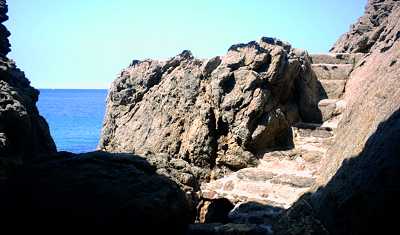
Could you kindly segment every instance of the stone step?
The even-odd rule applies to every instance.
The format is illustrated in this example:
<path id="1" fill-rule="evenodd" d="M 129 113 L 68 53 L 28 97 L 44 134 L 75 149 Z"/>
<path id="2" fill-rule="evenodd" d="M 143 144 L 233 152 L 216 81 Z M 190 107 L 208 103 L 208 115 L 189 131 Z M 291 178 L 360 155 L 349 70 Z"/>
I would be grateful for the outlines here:
<path id="1" fill-rule="evenodd" d="M 270 235 L 274 234 L 271 225 L 265 224 L 254 224 L 246 223 L 242 224 L 234 223 L 229 223 L 225 224 L 219 223 L 211 223 L 203 224 L 197 223 L 199 224 L 193 224 L 189 225 L 187 235 Z"/>
<path id="2" fill-rule="evenodd" d="M 273 224 L 275 214 L 291 207 L 302 195 L 315 189 L 317 185 L 318 173 L 321 168 L 321 160 L 326 154 L 327 148 L 333 138 L 333 133 L 332 128 L 321 126 L 321 124 L 299 122 L 292 128 L 293 134 L 294 148 L 289 150 L 275 151 L 268 152 L 259 157 L 259 164 L 255 167 L 245 168 L 216 180 L 201 185 L 201 190 L 202 198 L 210 201 L 225 198 L 236 206 L 230 211 L 229 216 L 230 221 L 237 224 L 247 224 L 252 223 L 269 224 Z M 341 100 L 335 100 L 327 103 L 336 103 Z"/>
<path id="3" fill-rule="evenodd" d="M 312 64 L 311 67 L 317 77 L 318 80 L 346 80 L 348 79 L 350 74 L 353 69 L 353 64 Z"/>
<path id="4" fill-rule="evenodd" d="M 242 202 L 256 202 L 260 204 L 265 205 L 287 209 L 304 194 L 309 191 L 309 187 L 294 187 L 289 184 L 274 183 L 270 181 L 255 181 L 234 179 L 227 177 L 209 183 L 201 186 L 202 197 L 211 200 L 221 198 L 225 198 L 235 204 Z"/>
<path id="5" fill-rule="evenodd" d="M 285 211 L 281 208 L 273 207 L 253 202 L 242 202 L 244 203 L 239 203 L 229 212 L 228 216 L 229 220 L 235 223 L 242 224 L 274 224 L 279 218 L 279 216 Z"/>
<path id="6" fill-rule="evenodd" d="M 300 137 L 302 138 L 298 138 L 294 141 L 295 143 L 296 149 L 298 149 L 300 153 L 304 155 L 305 153 L 312 152 L 318 153 L 322 155 L 326 153 L 326 148 L 332 144 L 333 137 L 329 138 L 325 138 L 305 137 Z"/>
<path id="7" fill-rule="evenodd" d="M 365 55 L 362 53 L 328 53 L 326 54 L 311 54 L 310 56 L 313 64 L 355 64 Z"/>
<path id="8" fill-rule="evenodd" d="M 295 138 L 302 137 L 324 138 L 329 138 L 333 136 L 333 134 L 331 130 L 326 128 L 319 127 L 315 129 L 305 129 L 293 127 L 293 131 Z"/>
<path id="9" fill-rule="evenodd" d="M 336 99 L 322 99 L 324 100 L 320 100 L 318 104 L 318 107 L 321 112 L 322 116 L 322 121 L 324 122 L 331 119 L 336 116 L 341 114 L 344 110 L 346 106 L 346 102 L 344 100 Z"/>
<path id="10" fill-rule="evenodd" d="M 321 127 L 326 128 L 328 128 L 334 130 L 338 127 L 342 115 L 340 113 L 340 115 L 332 117 L 332 118 L 324 122 L 321 126 Z"/>
<path id="11" fill-rule="evenodd" d="M 343 95 L 346 83 L 346 80 L 320 80 L 321 85 L 320 96 L 321 99 L 338 99 Z"/>
<path id="12" fill-rule="evenodd" d="M 311 175 L 316 174 L 315 170 L 317 169 L 313 164 L 319 163 L 320 159 L 325 155 L 326 149 L 319 147 L 315 146 L 318 145 L 322 146 L 322 143 L 317 144 L 313 143 L 311 144 L 305 143 L 307 144 L 302 144 L 293 149 L 289 150 L 281 151 L 277 151 L 265 153 L 260 164 L 264 161 L 273 160 L 280 160 L 278 161 L 287 160 L 292 161 L 296 160 L 299 164 L 303 164 L 298 168 L 303 169 L 307 168 Z M 299 140 L 296 140 L 296 141 L 298 145 Z"/>
<path id="13" fill-rule="evenodd" d="M 296 178 L 296 177 L 301 178 L 312 178 L 315 173 L 314 171 L 307 169 L 307 166 L 305 162 L 301 157 L 297 156 L 292 159 L 284 159 L 270 158 L 268 154 L 265 154 L 263 158 L 260 163 L 256 169 L 259 171 L 271 172 L 274 177 L 271 177 L 272 180 L 276 177 L 285 176 Z M 309 186 L 304 186 L 307 187 Z"/>
<path id="14" fill-rule="evenodd" d="M 316 173 L 317 167 L 310 163 L 299 157 L 292 159 L 271 158 L 271 154 L 267 154 L 260 160 L 260 164 L 256 167 L 243 169 L 217 180 L 206 183 L 201 186 L 202 197 L 211 200 L 221 198 L 225 198 L 235 204 L 241 202 L 256 202 L 265 205 L 283 208 L 287 209 L 302 195 L 315 185 L 316 181 Z"/>
<path id="15" fill-rule="evenodd" d="M 298 122 L 294 124 L 292 128 L 299 129 L 308 129 L 313 130 L 320 129 L 330 131 L 331 129 L 323 127 L 321 123 L 316 123 L 302 122 Z"/>

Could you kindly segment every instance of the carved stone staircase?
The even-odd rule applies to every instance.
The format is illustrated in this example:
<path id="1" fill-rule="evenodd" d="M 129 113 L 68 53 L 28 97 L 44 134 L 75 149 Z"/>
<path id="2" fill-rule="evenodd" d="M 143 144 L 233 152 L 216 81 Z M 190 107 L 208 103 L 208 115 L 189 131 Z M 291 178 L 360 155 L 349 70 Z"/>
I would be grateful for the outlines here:
<path id="1" fill-rule="evenodd" d="M 318 183 L 318 175 L 322 167 L 321 160 L 326 157 L 327 150 L 332 142 L 342 112 L 346 104 L 341 98 L 344 92 L 346 82 L 355 64 L 361 58 L 362 54 L 317 54 L 311 55 L 312 63 L 312 68 L 322 87 L 319 105 L 323 118 L 323 124 L 305 123 L 297 123 L 292 129 L 294 148 L 289 150 L 268 152 L 261 156 L 258 166 L 250 168 L 245 168 L 217 180 L 201 185 L 201 196 L 206 200 L 212 200 L 224 198 L 232 202 L 236 206 L 229 212 L 229 220 L 234 223 L 229 229 L 224 225 L 207 225 L 208 227 L 213 226 L 222 226 L 219 231 L 223 234 L 224 228 L 228 231 L 246 231 L 254 229 L 269 234 L 273 233 L 272 227 L 268 227 L 281 211 L 288 208 L 304 194 L 316 190 Z M 199 223 L 194 229 L 204 229 Z M 243 226 L 237 227 L 238 223 Z"/>

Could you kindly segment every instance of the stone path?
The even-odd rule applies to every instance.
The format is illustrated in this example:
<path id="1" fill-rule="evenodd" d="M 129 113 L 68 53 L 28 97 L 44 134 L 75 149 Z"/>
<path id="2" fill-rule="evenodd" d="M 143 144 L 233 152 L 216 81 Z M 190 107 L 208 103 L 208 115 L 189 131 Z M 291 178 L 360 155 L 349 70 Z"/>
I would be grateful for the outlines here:
<path id="1" fill-rule="evenodd" d="M 345 107 L 345 102 L 341 100 L 347 79 L 355 64 L 361 58 L 361 54 L 319 54 L 311 55 L 313 63 L 312 67 L 323 88 L 319 105 L 323 118 L 323 124 L 299 123 L 292 127 L 293 138 L 295 147 L 289 150 L 269 152 L 260 157 L 260 162 L 257 167 L 245 168 L 217 180 L 201 185 L 201 191 L 203 198 L 211 200 L 224 197 L 236 205 L 229 215 L 231 220 L 238 223 L 251 224 L 258 220 L 257 224 L 268 223 L 272 216 L 281 211 L 288 208 L 304 194 L 314 190 L 319 185 L 317 181 L 321 166 L 321 160 L 326 156 L 326 152 L 333 140 L 336 128 L 340 120 L 340 116 Z M 248 207 L 243 212 L 243 206 L 250 202 L 259 205 L 271 206 L 265 212 L 256 206 L 252 209 Z M 270 208 L 275 208 L 272 212 Z"/>
<path id="2" fill-rule="evenodd" d="M 310 190 L 316 183 L 317 175 L 319 168 L 319 164 L 324 155 L 329 144 L 333 138 L 333 130 L 329 128 L 318 127 L 311 125 L 301 123 L 296 127 L 291 128 L 293 129 L 295 148 L 287 151 L 275 151 L 267 153 L 263 155 L 258 166 L 251 168 L 245 168 L 217 180 L 201 185 L 203 197 L 209 199 L 226 198 L 235 204 L 243 202 L 255 202 L 276 207 L 287 209 L 302 195 Z"/>

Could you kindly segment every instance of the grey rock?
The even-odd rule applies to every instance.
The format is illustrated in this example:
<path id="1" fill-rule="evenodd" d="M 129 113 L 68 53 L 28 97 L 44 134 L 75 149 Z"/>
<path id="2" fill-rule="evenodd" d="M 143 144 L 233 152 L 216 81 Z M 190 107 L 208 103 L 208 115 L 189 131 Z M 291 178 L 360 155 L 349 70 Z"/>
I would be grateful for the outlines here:
<path id="1" fill-rule="evenodd" d="M 41 117 L 37 109 L 36 104 L 39 95 L 39 91 L 30 86 L 30 82 L 22 71 L 18 69 L 13 61 L 9 60 L 6 56 L 10 49 L 8 38 L 10 34 L 7 30 L 4 25 L 0 24 L 0 161 L 2 164 L 0 166 L 0 177 L 7 177 L 11 170 L 25 161 L 31 161 L 37 158 L 41 155 L 54 153 L 56 149 L 55 145 L 50 135 L 48 126 L 43 117 Z M 8 18 L 6 14 L 8 9 L 5 0 L 0 0 L 0 23 L 5 22 Z"/>
<path id="2" fill-rule="evenodd" d="M 37 109 L 36 104 L 38 99 L 39 91 L 30 86 L 30 82 L 25 77 L 24 73 L 16 67 L 15 63 L 5 58 L 0 58 L 0 150 L 0 158 L 6 169 L 2 169 L 5 175 L 0 175 L 6 177 L 10 170 L 24 162 L 32 161 L 44 155 L 50 154 L 56 151 L 55 145 L 50 135 L 48 124 L 43 117 L 41 117 Z"/>
<path id="3" fill-rule="evenodd" d="M 236 170 L 256 163 L 255 151 L 274 146 L 281 143 L 291 123 L 300 119 L 296 101 L 297 94 L 304 95 L 295 91 L 300 89 L 297 81 L 311 72 L 309 62 L 308 53 L 291 53 L 291 46 L 276 39 L 262 38 L 259 43 L 254 41 L 246 44 L 239 44 L 231 46 L 226 55 L 205 61 L 195 59 L 188 50 L 164 62 L 149 60 L 136 62 L 122 72 L 120 77 L 113 82 L 107 101 L 107 109 L 99 149 L 114 152 L 125 152 L 166 154 L 173 159 L 182 159 L 192 166 L 200 167 L 203 171 L 200 175 L 202 181 L 209 177 L 213 168 L 218 173 L 219 169 Z M 306 105 L 318 107 L 316 101 L 309 101 Z M 314 92 L 318 96 L 319 89 L 311 89 L 306 92 Z M 315 76 L 308 79 L 315 80 Z M 208 176 L 203 172 L 210 172 Z"/>

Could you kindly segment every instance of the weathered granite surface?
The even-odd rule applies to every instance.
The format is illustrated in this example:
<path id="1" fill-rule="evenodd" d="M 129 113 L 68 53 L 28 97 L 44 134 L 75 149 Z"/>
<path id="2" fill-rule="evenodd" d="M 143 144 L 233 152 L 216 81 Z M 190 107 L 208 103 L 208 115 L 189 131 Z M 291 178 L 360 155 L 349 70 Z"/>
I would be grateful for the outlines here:
<path id="1" fill-rule="evenodd" d="M 100 145 L 100 149 L 113 152 L 129 152 L 142 153 L 148 151 L 154 153 L 165 153 L 177 159 L 181 159 L 193 166 L 203 169 L 205 178 L 214 178 L 233 170 L 237 170 L 257 163 L 256 154 L 267 149 L 287 146 L 289 138 L 287 136 L 290 125 L 299 120 L 320 121 L 322 117 L 317 105 L 320 99 L 318 82 L 311 70 L 308 54 L 304 51 L 292 48 L 287 44 L 273 38 L 263 38 L 258 42 L 252 42 L 231 46 L 226 55 L 204 60 L 195 59 L 189 51 L 185 51 L 167 61 L 157 61 L 153 60 L 135 61 L 113 82 L 108 96 L 106 113 Z"/>
<path id="2" fill-rule="evenodd" d="M 332 48 L 330 52 L 350 52 L 354 53 L 358 52 L 367 53 L 379 48 L 379 50 L 388 50 L 400 37 L 400 32 L 396 30 L 398 23 L 398 8 L 400 4 L 399 0 L 368 0 L 368 3 L 365 9 L 365 14 L 359 18 L 357 22 L 351 26 L 350 31 L 341 36 Z"/>

